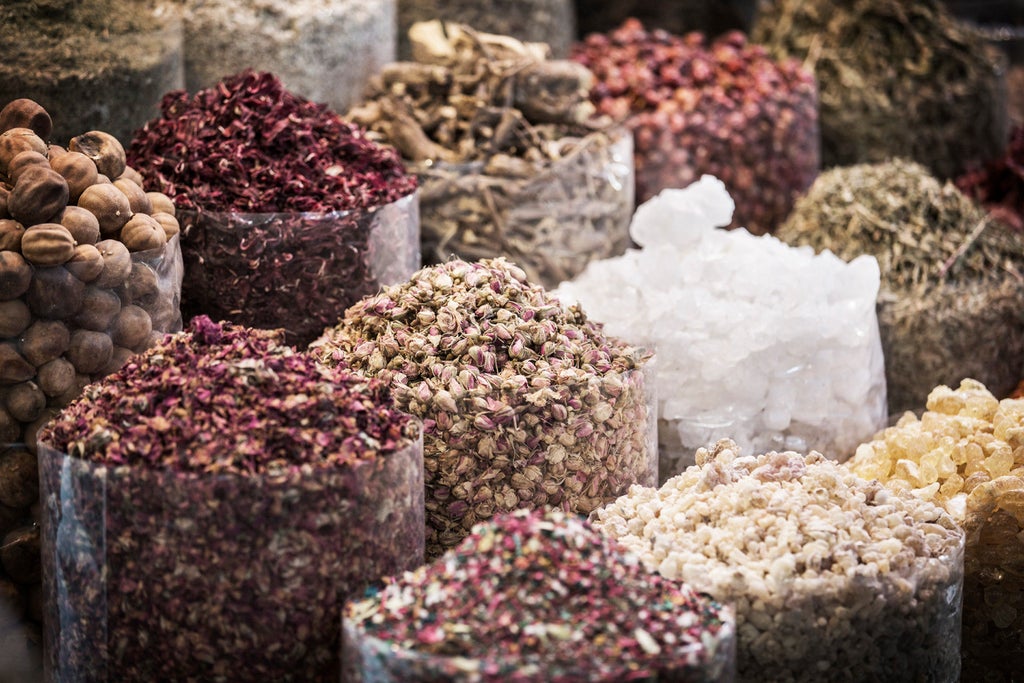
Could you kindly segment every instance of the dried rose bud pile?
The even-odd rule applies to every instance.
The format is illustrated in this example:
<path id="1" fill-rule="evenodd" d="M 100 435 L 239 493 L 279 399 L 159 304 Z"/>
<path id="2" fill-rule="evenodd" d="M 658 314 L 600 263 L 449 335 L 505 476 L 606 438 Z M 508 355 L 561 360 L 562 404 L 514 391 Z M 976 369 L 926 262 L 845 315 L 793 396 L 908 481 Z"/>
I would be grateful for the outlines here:
<path id="1" fill-rule="evenodd" d="M 361 129 L 324 107 L 289 92 L 274 74 L 246 71 L 190 96 L 182 90 L 167 94 L 162 104 L 162 116 L 138 131 L 127 154 L 148 182 L 168 193 L 181 209 L 186 279 L 182 298 L 185 317 L 200 314 L 262 328 L 284 328 L 289 342 L 305 345 L 338 319 L 342 311 L 361 297 L 376 292 L 381 283 L 401 281 L 419 266 L 418 226 L 415 203 L 416 178 L 406 173 L 395 150 L 372 142 Z"/>
<path id="2" fill-rule="evenodd" d="M 414 24 L 410 32 L 416 61 L 389 64 L 370 82 L 364 102 L 350 111 L 349 116 L 398 148 L 420 176 L 423 250 L 427 263 L 443 262 L 454 256 L 467 260 L 505 256 L 520 265 L 533 280 L 550 287 L 578 272 L 588 260 L 619 254 L 629 245 L 627 226 L 633 207 L 631 138 L 619 127 L 608 131 L 608 117 L 596 117 L 587 96 L 593 77 L 585 68 L 571 61 L 548 59 L 547 45 L 521 42 L 509 36 L 480 33 L 465 25 L 435 21 Z"/>
<path id="3" fill-rule="evenodd" d="M 656 420 L 652 380 L 645 371 L 651 355 L 606 336 L 578 307 L 566 308 L 541 287 L 528 283 L 522 270 L 501 258 L 471 263 L 457 260 L 418 271 L 407 283 L 389 287 L 349 308 L 341 322 L 310 347 L 329 366 L 343 361 L 355 371 L 390 381 L 399 408 L 423 418 L 428 558 L 456 545 L 476 523 L 502 511 L 548 505 L 585 513 L 625 492 L 634 482 L 653 484 L 656 478 Z"/>
<path id="4" fill-rule="evenodd" d="M 794 60 L 777 61 L 769 57 L 763 47 L 750 44 L 740 31 L 729 32 L 709 45 L 699 32 L 679 37 L 660 30 L 648 31 L 634 18 L 607 34 L 592 34 L 574 48 L 573 58 L 590 69 L 597 78 L 590 95 L 599 112 L 624 121 L 634 131 L 637 202 L 647 201 L 662 189 L 684 187 L 707 173 L 723 180 L 738 206 L 733 226 L 743 226 L 755 234 L 770 232 L 785 218 L 798 195 L 809 187 L 819 170 L 817 92 L 813 77 Z"/>
<path id="5" fill-rule="evenodd" d="M 670 680 L 701 682 L 732 680 L 734 635 L 731 610 L 681 584 L 648 574 L 632 555 L 594 530 L 587 521 L 556 511 L 536 511 L 497 515 L 491 522 L 477 525 L 462 543 L 436 562 L 394 579 L 369 599 L 348 605 L 343 633 L 343 667 L 351 671 L 349 680 L 362 680 L 361 672 L 382 672 L 381 681 L 471 680 L 484 682 Z"/>
<path id="6" fill-rule="evenodd" d="M 908 491 L 921 498 L 943 505 L 966 530 L 963 640 L 964 680 L 984 680 L 1013 676 L 1024 653 L 1024 399 L 997 400 L 981 383 L 965 378 L 956 390 L 940 385 L 928 395 L 926 411 L 919 417 L 906 412 L 895 425 L 882 431 L 871 441 L 861 445 L 847 465 L 858 476 L 877 479 L 896 491 Z"/>
<path id="7" fill-rule="evenodd" d="M 282 344 L 280 332 L 257 331 L 197 317 L 187 332 L 170 337 L 104 381 L 89 386 L 40 436 L 47 646 L 52 670 L 86 678 L 102 674 L 116 680 L 337 680 L 338 610 L 345 599 L 382 575 L 417 566 L 423 558 L 423 493 L 419 425 L 394 409 L 386 385 L 339 369 L 327 370 L 310 357 Z"/>
<path id="8" fill-rule="evenodd" d="M 594 513 L 594 526 L 638 554 L 649 570 L 684 582 L 737 609 L 737 670 L 739 680 L 790 681 L 853 680 L 893 681 L 957 681 L 959 672 L 960 590 L 963 577 L 963 532 L 941 507 L 860 478 L 817 453 L 774 452 L 742 457 L 732 440 L 720 440 L 712 450 L 699 449 L 696 464 L 658 489 L 635 487 L 627 495 Z"/>

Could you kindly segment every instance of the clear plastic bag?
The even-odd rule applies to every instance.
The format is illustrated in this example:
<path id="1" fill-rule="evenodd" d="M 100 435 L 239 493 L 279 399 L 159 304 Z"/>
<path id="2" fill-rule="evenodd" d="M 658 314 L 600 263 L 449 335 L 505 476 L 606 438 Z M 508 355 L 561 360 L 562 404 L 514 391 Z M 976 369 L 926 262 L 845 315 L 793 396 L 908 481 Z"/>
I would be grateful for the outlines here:
<path id="1" fill-rule="evenodd" d="M 550 288 L 580 272 L 589 261 L 621 254 L 631 243 L 628 230 L 634 202 L 632 136 L 620 128 L 607 132 L 596 132 L 572 141 L 573 148 L 557 161 L 536 164 L 499 154 L 488 161 L 457 164 L 438 162 L 413 168 L 420 179 L 423 253 L 425 262 L 443 262 L 454 256 L 467 260 L 505 256 L 525 271 L 530 280 Z"/>
<path id="2" fill-rule="evenodd" d="M 383 575 L 410 569 L 422 563 L 424 544 L 422 440 L 418 438 L 385 457 L 343 468 L 297 467 L 277 475 L 201 476 L 130 466 L 107 467 L 40 446 L 43 517 L 43 581 L 46 600 L 45 640 L 48 680 L 60 681 L 230 680 L 235 681 L 337 681 L 339 614 L 343 602 Z"/>
<path id="3" fill-rule="evenodd" d="M 341 317 L 347 307 L 364 296 L 375 293 L 381 285 L 404 281 L 420 266 L 418 193 L 412 193 L 391 203 L 371 209 L 322 213 L 279 213 L 251 214 L 231 212 L 179 211 L 183 234 L 182 251 L 189 276 L 183 285 L 182 306 L 186 318 L 200 314 L 253 327 L 268 329 L 284 328 L 288 343 L 306 345 Z"/>

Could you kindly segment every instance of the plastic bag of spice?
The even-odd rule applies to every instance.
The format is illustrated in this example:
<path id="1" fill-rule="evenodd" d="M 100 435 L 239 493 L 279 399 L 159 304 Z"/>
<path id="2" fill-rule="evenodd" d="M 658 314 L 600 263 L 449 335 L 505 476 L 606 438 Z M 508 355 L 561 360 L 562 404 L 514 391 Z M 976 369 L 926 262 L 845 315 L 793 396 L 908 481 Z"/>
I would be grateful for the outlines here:
<path id="1" fill-rule="evenodd" d="M 676 37 L 661 30 L 647 30 L 634 18 L 607 34 L 592 34 L 574 47 L 572 58 L 592 71 L 595 78 L 589 95 L 599 113 L 624 121 L 635 137 L 636 194 L 638 203 L 650 199 L 663 189 L 685 187 L 707 173 L 721 179 L 737 202 L 736 216 L 730 227 L 744 227 L 756 235 L 771 232 L 784 220 L 797 196 L 811 185 L 819 170 L 817 90 L 812 75 L 793 60 L 778 61 L 769 57 L 763 47 L 751 44 L 742 32 L 732 31 L 709 43 L 699 32 Z"/>
<path id="2" fill-rule="evenodd" d="M 354 683 L 416 683 L 428 681 L 545 683 L 642 681 L 682 681 L 704 683 L 733 681 L 736 634 L 732 610 L 683 585 L 648 574 L 632 555 L 594 530 L 587 521 L 560 511 L 520 510 L 475 526 L 464 541 L 433 564 L 387 580 L 383 588 L 361 601 L 349 603 L 344 614 L 342 649 L 342 680 Z"/>
<path id="3" fill-rule="evenodd" d="M 91 0 L 40 3 L 27 0 L 6 0 L 0 8 L 0 23 L 4 28 L 4 56 L 0 63 L 0 104 L 21 97 L 30 97 L 60 116 L 54 123 L 54 139 L 63 141 L 84 130 L 105 130 L 126 144 L 135 130 L 157 113 L 164 93 L 184 86 L 182 18 L 174 3 L 154 3 L 147 0 Z"/>
<path id="4" fill-rule="evenodd" d="M 406 283 L 389 287 L 349 308 L 342 321 L 311 345 L 311 352 L 331 367 L 341 362 L 357 372 L 389 381 L 399 407 L 423 419 L 426 486 L 427 556 L 432 558 L 458 543 L 473 525 L 500 512 L 549 505 L 584 514 L 625 492 L 634 483 L 653 483 L 657 477 L 655 363 L 653 354 L 608 336 L 577 307 L 567 308 L 525 277 L 525 272 L 501 258 L 470 263 L 458 260 L 420 270 Z"/>
<path id="5" fill-rule="evenodd" d="M 382 285 L 404 279 L 419 266 L 419 221 L 415 176 L 406 173 L 396 152 L 369 139 L 362 130 L 323 106 L 289 92 L 274 74 L 245 71 L 191 96 L 182 90 L 168 95 L 162 104 L 162 115 L 137 132 L 127 157 L 150 183 L 169 194 L 183 214 L 182 252 L 190 276 L 183 286 L 182 306 L 187 316 L 203 314 L 252 326 L 284 330 L 290 343 L 306 344 L 339 318 L 345 308 Z"/>
<path id="6" fill-rule="evenodd" d="M 383 206 L 368 209 L 319 213 L 272 213 L 256 214 L 181 210 L 182 231 L 188 246 L 183 255 L 190 277 L 183 283 L 183 312 L 187 318 L 201 313 L 217 319 L 228 319 L 260 328 L 284 328 L 289 340 L 299 344 L 308 343 L 339 318 L 346 307 L 365 296 L 375 293 L 381 285 L 401 281 L 420 266 L 420 250 L 417 193 L 413 193 Z"/>
<path id="7" fill-rule="evenodd" d="M 392 409 L 386 386 L 339 370 L 327 371 L 280 341 L 283 335 L 215 323 L 199 316 L 187 332 L 173 336 L 117 374 L 88 388 L 85 398 L 70 405 L 42 436 L 40 455 L 43 511 L 42 530 L 48 674 L 55 680 L 120 680 L 337 681 L 339 612 L 344 601 L 380 577 L 414 567 L 423 559 L 423 477 L 421 427 L 417 421 Z"/>
<path id="8" fill-rule="evenodd" d="M 550 287 L 578 272 L 589 260 L 621 253 L 629 244 L 627 226 L 634 203 L 630 135 L 611 126 L 608 118 L 595 117 L 587 96 L 591 74 L 573 62 L 548 59 L 545 46 L 480 32 L 464 25 L 434 21 L 415 24 L 410 31 L 417 61 L 392 63 L 371 81 L 365 101 L 348 112 L 351 118 L 397 148 L 420 178 L 423 255 L 427 263 L 443 262 L 454 256 L 468 260 L 506 256 L 523 268 L 532 280 Z"/>

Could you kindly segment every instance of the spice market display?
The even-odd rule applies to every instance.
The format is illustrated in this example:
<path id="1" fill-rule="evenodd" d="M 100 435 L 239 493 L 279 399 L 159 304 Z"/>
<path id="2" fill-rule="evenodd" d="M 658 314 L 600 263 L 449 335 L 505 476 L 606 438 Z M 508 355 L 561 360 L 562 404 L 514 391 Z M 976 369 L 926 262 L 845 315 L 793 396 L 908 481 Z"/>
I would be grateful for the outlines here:
<path id="1" fill-rule="evenodd" d="M 228 75 L 248 69 L 271 72 L 281 79 L 289 91 L 312 101 L 324 103 L 336 111 L 343 111 L 358 100 L 368 79 L 385 64 L 394 60 L 396 52 L 396 0 L 173 0 L 184 7 L 184 87 L 191 93 L 214 86 Z"/>
<path id="2" fill-rule="evenodd" d="M 519 510 L 476 525 L 461 543 L 435 562 L 387 581 L 367 599 L 349 604 L 345 613 L 342 647 L 344 681 L 410 683 L 441 680 L 520 683 L 617 682 L 627 680 L 725 682 L 733 680 L 734 621 L 731 609 L 680 583 L 647 574 L 638 560 L 609 539 L 596 532 L 586 520 L 559 511 Z"/>
<path id="3" fill-rule="evenodd" d="M 871 253 L 878 261 L 881 273 L 878 308 L 890 414 L 919 409 L 928 392 L 937 385 L 956 385 L 967 376 L 982 382 L 998 395 L 1005 396 L 1018 384 L 1024 363 L 1024 235 L 990 216 L 950 182 L 942 183 L 918 163 L 896 159 L 883 163 L 838 167 L 822 173 L 805 196 L 801 197 L 777 236 L 790 245 L 810 245 L 817 251 L 829 250 L 846 261 Z"/>
<path id="4" fill-rule="evenodd" d="M 0 683 L 332 681 L 945 682 L 1016 683 L 1024 657 L 1024 99 L 1024 6 L 1017 0 L 673 0 L 0 0 Z"/>
<path id="5" fill-rule="evenodd" d="M 291 93 L 275 75 L 265 72 L 244 71 L 191 96 L 183 90 L 169 93 L 161 103 L 162 115 L 135 132 L 128 157 L 149 184 L 169 195 L 181 211 L 182 249 L 186 271 L 181 304 L 186 317 L 202 314 L 260 328 L 285 328 L 289 343 L 308 344 L 360 297 L 377 292 L 380 285 L 404 280 L 420 265 L 415 176 L 407 174 L 394 150 L 371 142 L 362 130 L 325 107 Z"/>
<path id="6" fill-rule="evenodd" d="M 107 132 L 89 131 L 54 144 L 52 117 L 38 102 L 21 97 L 0 108 L 0 276 L 0 605 L 25 621 L 30 639 L 37 643 L 42 620 L 40 586 L 40 543 L 36 503 L 39 493 L 36 432 L 80 393 L 87 384 L 121 368 L 129 356 L 153 345 L 164 333 L 181 329 L 179 301 L 182 267 L 173 205 L 165 195 L 144 192 L 137 173 L 126 164 L 123 145 Z"/>
<path id="7" fill-rule="evenodd" d="M 389 382 L 398 408 L 423 419 L 428 560 L 459 543 L 476 523 L 503 511 L 550 506 L 584 514 L 626 492 L 635 483 L 653 485 L 657 478 L 656 421 L 652 374 L 653 354 L 604 334 L 578 306 L 568 307 L 528 280 L 522 269 L 501 258 L 469 263 L 457 260 L 419 270 L 408 282 L 388 287 L 351 307 L 340 322 L 310 347 L 326 365 L 346 364 L 352 371 Z"/>
<path id="8" fill-rule="evenodd" d="M 564 302 L 577 302 L 611 334 L 657 349 L 655 372 L 659 405 L 659 475 L 662 483 L 693 463 L 696 450 L 728 436 L 747 451 L 816 449 L 832 459 L 845 460 L 863 440 L 884 426 L 887 415 L 883 358 L 875 307 L 880 282 L 877 261 L 864 255 L 847 263 L 829 253 L 814 254 L 809 248 L 792 248 L 769 235 L 755 236 L 744 230 L 720 230 L 732 219 L 733 203 L 721 180 L 706 176 L 682 190 L 667 189 L 637 208 L 630 230 L 639 247 L 617 258 L 591 262 L 577 279 L 564 283 L 553 293 Z"/>
<path id="9" fill-rule="evenodd" d="M 184 86 L 182 21 L 180 13 L 171 3 L 143 0 L 5 0 L 0 5 L 0 105 L 19 98 L 32 98 L 54 115 L 53 140 L 65 141 L 85 130 L 102 130 L 112 134 L 125 146 L 134 130 L 158 113 L 161 97 L 170 90 Z"/>
<path id="10" fill-rule="evenodd" d="M 169 337 L 113 375 L 90 386 L 42 432 L 40 456 L 47 665 L 57 680 L 161 681 L 178 680 L 337 681 L 340 610 L 345 600 L 384 575 L 413 568 L 422 562 L 424 543 L 422 445 L 418 420 L 396 410 L 385 384 L 341 369 L 325 369 L 310 355 L 283 345 L 281 332 L 259 331 L 198 316 L 186 331 Z"/>
<path id="11" fill-rule="evenodd" d="M 463 25 L 435 21 L 415 24 L 410 30 L 415 61 L 390 64 L 371 82 L 365 101 L 348 113 L 352 120 L 378 135 L 381 141 L 395 146 L 419 177 L 423 256 L 426 263 L 440 263 L 454 256 L 466 260 L 506 256 L 524 269 L 531 280 L 550 288 L 577 273 L 588 260 L 620 254 L 630 243 L 627 228 L 633 207 L 632 138 L 623 129 L 609 128 L 610 120 L 596 116 L 587 96 L 592 76 L 586 69 L 570 61 L 548 59 L 548 47 L 539 43 L 523 43 L 508 36 L 485 34 Z"/>
<path id="12" fill-rule="evenodd" d="M 607 34 L 592 34 L 574 48 L 573 58 L 594 72 L 595 80 L 590 95 L 599 113 L 624 121 L 634 133 L 637 201 L 644 202 L 665 188 L 685 187 L 706 173 L 721 178 L 738 204 L 733 227 L 745 227 L 755 235 L 773 231 L 789 212 L 797 196 L 809 187 L 819 170 L 819 146 L 817 94 L 814 78 L 794 60 L 775 61 L 762 46 L 751 44 L 743 33 L 734 30 L 709 43 L 699 32 L 677 37 L 662 30 L 648 31 L 634 18 Z"/>
<path id="13" fill-rule="evenodd" d="M 790 451 L 748 455 L 727 439 L 697 453 L 697 464 L 657 489 L 634 486 L 627 495 L 593 513 L 594 526 L 636 554 L 650 571 L 693 587 L 736 609 L 737 681 L 928 681 L 952 683 L 959 680 L 959 651 L 964 532 L 942 507 L 907 493 L 891 492 L 877 481 L 864 480 L 813 450 L 807 456 Z"/>
<path id="14" fill-rule="evenodd" d="M 982 383 L 966 378 L 956 390 L 942 385 L 931 391 L 921 417 L 907 411 L 897 422 L 861 446 L 847 465 L 857 475 L 878 480 L 897 491 L 908 492 L 943 506 L 967 532 L 966 542 L 962 644 L 964 681 L 1012 680 L 1024 655 L 1024 399 L 997 400 Z"/>

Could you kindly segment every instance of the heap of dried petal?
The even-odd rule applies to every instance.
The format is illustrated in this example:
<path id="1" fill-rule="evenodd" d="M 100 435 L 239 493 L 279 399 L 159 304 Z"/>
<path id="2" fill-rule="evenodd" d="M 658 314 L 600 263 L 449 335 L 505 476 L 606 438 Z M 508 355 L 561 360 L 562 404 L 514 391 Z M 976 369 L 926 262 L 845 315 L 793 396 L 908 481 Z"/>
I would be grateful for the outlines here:
<path id="1" fill-rule="evenodd" d="M 128 163 L 140 172 L 148 183 L 171 197 L 179 208 L 258 213 L 293 212 L 324 212 L 368 208 L 388 204 L 416 190 L 416 177 L 406 173 L 396 152 L 367 138 L 362 130 L 326 108 L 287 91 L 279 79 L 271 74 L 245 71 L 190 97 L 184 90 L 167 93 L 161 105 L 162 115 L 137 132 L 128 152 Z"/>
<path id="2" fill-rule="evenodd" d="M 477 525 L 459 546 L 434 563 L 392 579 L 372 598 L 348 605 L 345 638 L 356 641 L 342 649 L 350 658 L 366 636 L 387 642 L 388 662 L 359 661 L 365 670 L 394 666 L 404 674 L 403 680 L 437 680 L 457 674 L 482 681 L 610 681 L 637 680 L 667 676 L 671 680 L 712 681 L 731 671 L 732 611 L 683 585 L 647 573 L 632 555 L 594 530 L 587 521 L 556 511 L 535 511 L 498 515 L 489 523 Z"/>
<path id="3" fill-rule="evenodd" d="M 342 322 L 313 344 L 310 350 L 329 366 L 344 361 L 352 370 L 389 381 L 399 408 L 423 418 L 428 557 L 457 544 L 474 524 L 504 510 L 551 505 L 585 513 L 626 491 L 632 483 L 654 482 L 656 463 L 652 443 L 651 383 L 645 380 L 643 367 L 651 355 L 606 336 L 578 307 L 566 308 L 542 288 L 528 283 L 522 270 L 501 258 L 469 263 L 457 260 L 417 271 L 407 283 L 389 287 L 349 308 Z"/>
<path id="4" fill-rule="evenodd" d="M 308 356 L 280 343 L 280 332 L 259 331 L 228 324 L 217 324 L 202 316 L 194 318 L 188 331 L 169 337 L 101 382 L 89 386 L 82 397 L 70 404 L 39 437 L 60 452 L 107 464 L 138 464 L 194 472 L 275 473 L 306 466 L 342 465 L 371 460 L 402 447 L 415 432 L 415 420 L 394 410 L 385 383 L 360 377 L 341 368 L 328 370 Z"/>

